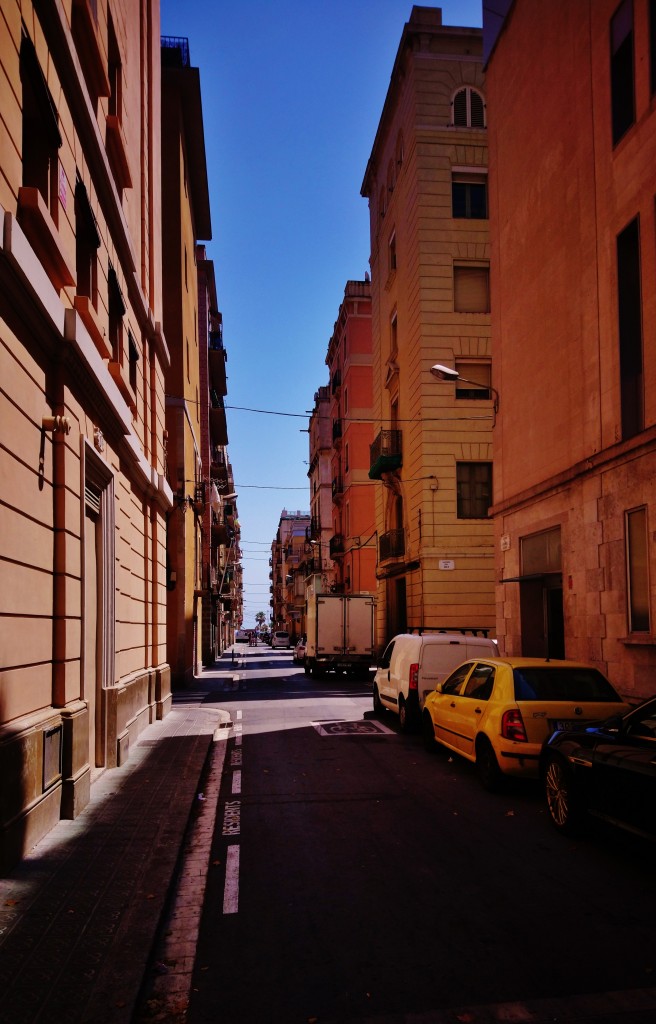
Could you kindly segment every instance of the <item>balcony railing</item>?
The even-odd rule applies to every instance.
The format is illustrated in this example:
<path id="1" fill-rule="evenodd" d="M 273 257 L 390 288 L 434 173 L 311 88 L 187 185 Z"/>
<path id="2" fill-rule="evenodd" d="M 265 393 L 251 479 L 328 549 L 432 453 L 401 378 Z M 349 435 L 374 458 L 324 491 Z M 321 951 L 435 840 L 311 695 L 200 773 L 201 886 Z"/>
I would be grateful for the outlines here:
<path id="1" fill-rule="evenodd" d="M 384 561 L 391 558 L 404 556 L 405 552 L 405 533 L 404 529 L 395 529 L 382 534 L 379 539 L 379 561 Z"/>
<path id="2" fill-rule="evenodd" d="M 342 423 L 341 419 L 337 419 L 333 421 L 332 432 L 333 443 L 334 442 L 342 438 Z"/>
<path id="3" fill-rule="evenodd" d="M 343 480 L 339 476 L 332 479 L 332 496 L 334 500 L 342 496 L 344 491 Z"/>
<path id="4" fill-rule="evenodd" d="M 329 547 L 329 552 L 331 557 L 335 557 L 336 555 L 340 555 L 344 553 L 344 539 L 342 535 L 335 535 L 330 538 Z"/>
<path id="5" fill-rule="evenodd" d="M 381 430 L 370 448 L 370 466 L 369 475 L 370 479 L 381 479 L 382 472 L 389 472 L 402 467 L 402 430 Z"/>

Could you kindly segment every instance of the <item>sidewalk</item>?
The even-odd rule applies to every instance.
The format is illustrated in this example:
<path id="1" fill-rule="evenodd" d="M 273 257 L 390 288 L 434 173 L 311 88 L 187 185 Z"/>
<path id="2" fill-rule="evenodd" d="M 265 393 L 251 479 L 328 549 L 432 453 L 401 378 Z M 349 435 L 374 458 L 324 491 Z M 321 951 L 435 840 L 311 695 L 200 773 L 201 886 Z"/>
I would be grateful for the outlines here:
<path id="1" fill-rule="evenodd" d="M 185 833 L 197 806 L 200 780 L 215 737 L 226 736 L 231 719 L 225 711 L 186 704 L 183 692 L 165 719 L 144 729 L 123 767 L 105 771 L 92 786 L 90 803 L 75 821 L 60 821 L 8 877 L 0 879 L 0 1023 L 5 1024 L 74 1024 L 126 1024 L 131 1020 L 152 946 L 174 876 Z"/>

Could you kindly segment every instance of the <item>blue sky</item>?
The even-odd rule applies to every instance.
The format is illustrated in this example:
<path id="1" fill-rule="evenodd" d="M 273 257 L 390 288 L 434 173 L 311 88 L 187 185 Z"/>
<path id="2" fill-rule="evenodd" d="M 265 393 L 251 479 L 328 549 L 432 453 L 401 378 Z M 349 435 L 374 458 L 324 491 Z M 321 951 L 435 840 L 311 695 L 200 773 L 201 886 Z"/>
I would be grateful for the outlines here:
<path id="1" fill-rule="evenodd" d="M 368 208 L 359 193 L 382 109 L 401 34 L 413 6 L 404 0 L 161 0 L 161 34 L 188 37 L 192 65 L 200 69 L 213 239 L 207 243 L 208 258 L 213 259 L 227 352 L 229 452 L 237 490 L 244 566 L 244 625 L 251 626 L 258 610 L 269 614 L 269 554 L 282 509 L 309 510 L 307 413 L 312 409 L 316 388 L 327 383 L 326 352 L 347 279 L 362 279 L 368 268 L 369 242 Z M 482 26 L 481 0 L 445 0 L 441 3 L 443 24 Z M 304 417 L 247 412 L 243 408 L 300 414 Z"/>

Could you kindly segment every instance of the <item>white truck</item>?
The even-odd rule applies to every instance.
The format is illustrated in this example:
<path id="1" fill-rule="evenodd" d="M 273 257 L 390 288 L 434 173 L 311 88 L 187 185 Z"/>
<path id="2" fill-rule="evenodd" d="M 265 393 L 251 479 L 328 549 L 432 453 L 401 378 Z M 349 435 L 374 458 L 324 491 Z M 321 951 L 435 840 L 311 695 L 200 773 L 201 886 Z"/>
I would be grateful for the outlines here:
<path id="1" fill-rule="evenodd" d="M 305 672 L 315 678 L 323 678 L 328 671 L 342 672 L 354 678 L 368 679 L 370 668 L 374 661 L 375 598 L 370 594 L 351 594 L 317 593 L 313 587 L 308 587 L 306 602 L 306 620 L 307 640 L 304 664 Z"/>

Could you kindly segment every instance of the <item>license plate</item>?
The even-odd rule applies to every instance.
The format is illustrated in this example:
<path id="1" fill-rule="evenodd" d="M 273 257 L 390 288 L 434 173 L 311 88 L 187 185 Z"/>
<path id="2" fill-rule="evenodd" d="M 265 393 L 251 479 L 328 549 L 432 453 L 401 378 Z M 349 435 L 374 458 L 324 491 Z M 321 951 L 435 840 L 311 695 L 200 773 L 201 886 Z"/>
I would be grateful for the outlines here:
<path id="1" fill-rule="evenodd" d="M 589 723 L 584 722 L 579 719 L 575 719 L 573 720 L 552 720 L 551 724 L 553 732 L 554 731 L 564 730 L 563 731 L 581 728 Z"/>

